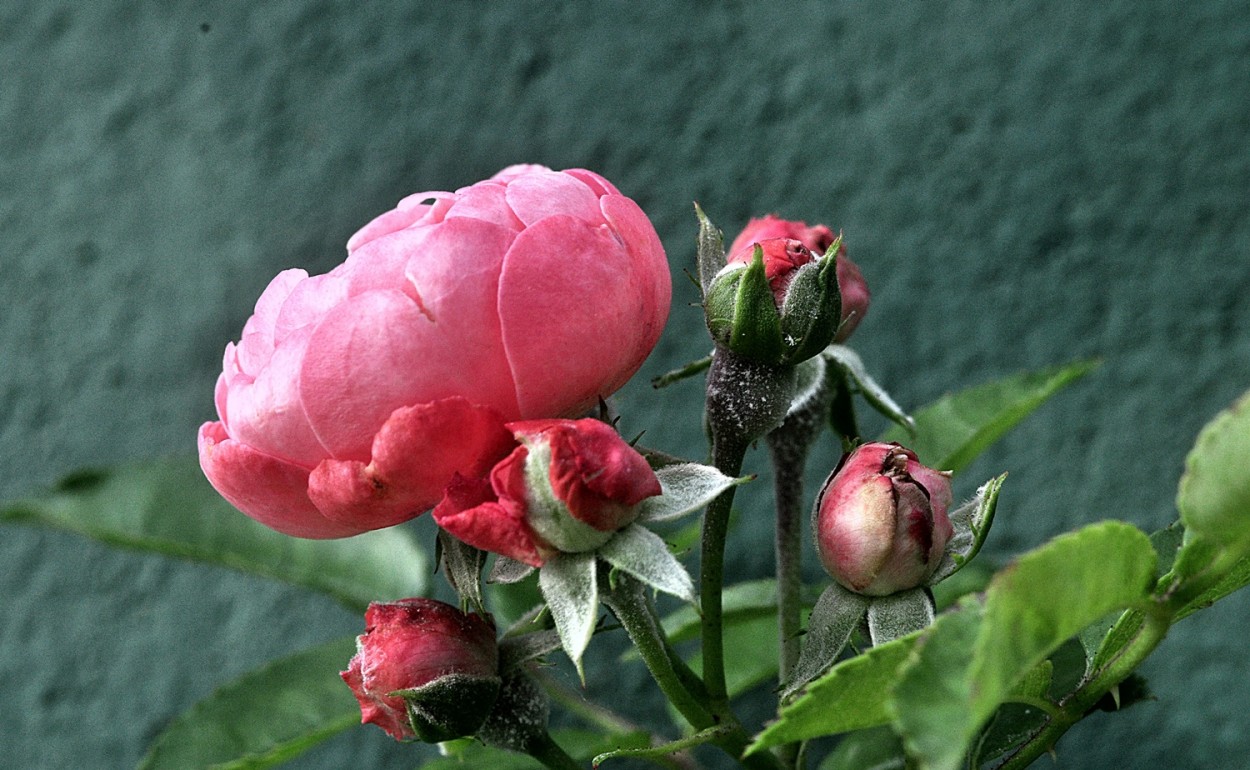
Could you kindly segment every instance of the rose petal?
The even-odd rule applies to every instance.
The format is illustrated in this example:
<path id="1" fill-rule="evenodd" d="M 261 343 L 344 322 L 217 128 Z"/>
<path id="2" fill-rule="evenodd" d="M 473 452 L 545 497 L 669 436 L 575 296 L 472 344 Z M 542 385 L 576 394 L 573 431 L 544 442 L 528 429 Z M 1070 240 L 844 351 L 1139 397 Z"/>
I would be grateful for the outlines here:
<path id="1" fill-rule="evenodd" d="M 290 269 L 280 273 L 270 282 L 257 301 L 254 312 L 245 324 L 235 351 L 235 359 L 241 371 L 254 375 L 263 367 L 273 353 L 275 342 L 274 329 L 281 308 L 297 285 L 309 277 L 303 269 Z"/>
<path id="2" fill-rule="evenodd" d="M 593 226 L 571 216 L 551 216 L 518 235 L 505 257 L 499 288 L 499 310 L 504 345 L 516 384 L 516 395 L 522 417 L 574 416 L 583 413 L 623 385 L 640 367 L 658 334 L 663 318 L 657 318 L 651 289 L 641 286 L 648 279 L 632 266 L 633 259 L 607 226 Z"/>
<path id="3" fill-rule="evenodd" d="M 515 214 L 525 225 L 530 226 L 548 217 L 559 215 L 573 216 L 590 223 L 598 223 L 602 220 L 597 197 L 591 189 L 574 177 L 558 172 L 538 172 L 523 175 L 510 181 L 506 188 L 507 201 Z"/>
<path id="4" fill-rule="evenodd" d="M 607 179 L 587 169 L 576 168 L 574 169 L 566 169 L 562 173 L 575 178 L 588 186 L 597 196 L 614 195 L 620 195 L 620 191 Z"/>
<path id="5" fill-rule="evenodd" d="M 506 455 L 516 444 L 499 414 L 491 409 L 475 405 L 462 398 L 453 398 L 395 410 L 373 439 L 371 463 L 348 460 L 325 460 L 312 471 L 308 486 L 310 499 L 327 518 L 364 529 L 376 529 L 404 522 L 431 508 L 442 498 L 443 490 L 456 473 L 477 478 L 486 474 L 494 463 Z"/>
<path id="6" fill-rule="evenodd" d="M 615 531 L 636 520 L 638 512 L 634 507 L 644 499 L 661 494 L 662 490 L 654 472 L 644 458 L 617 434 L 613 427 L 596 419 L 587 418 L 579 420 L 543 420 L 512 422 L 506 426 L 518 438 L 528 442 L 545 441 L 551 448 L 550 477 L 553 490 L 575 518 L 601 531 Z"/>
<path id="7" fill-rule="evenodd" d="M 461 217 L 473 218 L 503 226 L 518 233 L 524 226 L 514 213 L 507 202 L 505 185 L 491 182 L 487 182 L 474 185 L 461 191 L 455 202 L 447 212 L 446 219 Z"/>
<path id="8" fill-rule="evenodd" d="M 447 263 L 432 263 L 420 276 L 421 305 L 398 290 L 365 292 L 333 308 L 312 336 L 301 372 L 300 391 L 304 407 L 314 431 L 333 458 L 368 461 L 373 437 L 394 409 L 456 396 L 496 409 L 507 419 L 518 414 L 512 377 L 500 340 L 495 309 L 495 272 L 491 264 L 510 232 L 497 226 L 470 219 L 456 219 L 441 224 L 430 240 L 446 239 L 445 245 L 429 252 L 461 258 L 462 271 Z M 480 237 L 471 243 L 458 240 L 454 231 L 472 228 Z M 477 263 L 466 253 L 476 251 Z"/>
<path id="9" fill-rule="evenodd" d="M 451 197 L 450 193 L 439 191 L 431 191 L 412 194 L 402 199 L 395 208 L 376 217 L 349 238 L 347 248 L 349 254 L 375 239 L 407 228 L 433 215 L 436 205 Z"/>
<path id="10" fill-rule="evenodd" d="M 517 560 L 535 567 L 541 567 L 544 561 L 538 550 L 534 535 L 525 521 L 524 509 L 508 501 L 497 500 L 489 481 L 482 478 L 468 478 L 457 475 L 447 487 L 444 498 L 434 509 L 432 515 L 439 526 L 467 544 Z"/>
<path id="11" fill-rule="evenodd" d="M 648 291 L 645 301 L 645 314 L 650 321 L 649 334 L 640 337 L 648 349 L 654 347 L 662 332 L 667 319 L 671 303 L 671 277 L 666 255 L 659 237 L 647 216 L 633 200 L 619 195 L 609 195 L 600 200 L 601 209 L 606 219 L 623 240 L 629 250 L 634 270 L 639 272 L 638 286 Z"/>
<path id="12" fill-rule="evenodd" d="M 307 497 L 308 470 L 264 454 L 227 436 L 221 423 L 209 422 L 200 427 L 198 442 L 201 467 L 214 488 L 233 505 L 250 517 L 271 528 L 288 535 L 316 539 L 347 537 L 365 531 L 324 518 Z"/>
<path id="13" fill-rule="evenodd" d="M 231 437 L 267 454 L 298 464 L 309 470 L 326 455 L 326 449 L 311 426 L 302 403 L 299 385 L 299 374 L 312 331 L 308 326 L 291 333 L 277 348 L 262 370 L 251 381 L 240 376 L 228 383 L 227 405 Z"/>

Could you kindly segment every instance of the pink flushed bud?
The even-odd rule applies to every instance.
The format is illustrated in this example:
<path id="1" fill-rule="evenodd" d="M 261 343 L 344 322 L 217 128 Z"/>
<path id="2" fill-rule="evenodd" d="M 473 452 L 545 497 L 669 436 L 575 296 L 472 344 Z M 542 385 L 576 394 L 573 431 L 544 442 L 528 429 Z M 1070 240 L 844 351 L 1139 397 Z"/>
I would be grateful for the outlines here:
<path id="1" fill-rule="evenodd" d="M 594 419 L 521 421 L 507 424 L 521 445 L 493 468 L 488 479 L 455 478 L 433 513 L 436 523 L 465 543 L 539 567 L 556 552 L 576 553 L 594 550 L 637 518 L 641 501 L 662 492 L 659 481 L 643 457 L 619 436 L 610 425 Z"/>
<path id="2" fill-rule="evenodd" d="M 498 649 L 493 621 L 475 614 L 466 614 L 443 602 L 422 598 L 411 598 L 389 603 L 371 603 L 366 613 L 366 633 L 357 638 L 357 652 L 341 675 L 361 705 L 362 722 L 376 724 L 397 740 L 445 741 L 474 734 L 489 715 L 500 690 Z"/>
<path id="3" fill-rule="evenodd" d="M 751 244 L 777 238 L 797 240 L 812 253 L 823 256 L 837 238 L 830 228 L 822 224 L 811 226 L 802 221 L 785 220 L 770 214 L 762 218 L 753 218 L 731 244 L 728 253 L 734 256 L 746 248 L 749 260 Z M 846 256 L 846 249 L 843 243 L 837 253 L 836 273 L 841 297 L 841 322 L 834 341 L 840 343 L 848 338 L 866 314 L 870 301 L 870 292 L 858 266 Z"/>
<path id="4" fill-rule="evenodd" d="M 947 514 L 952 499 L 948 475 L 920 465 L 914 452 L 893 443 L 865 443 L 846 457 L 826 482 L 816 500 L 814 514 L 817 545 L 823 565 L 833 578 L 851 591 L 870 596 L 883 596 L 923 585 L 936 570 L 954 530 Z"/>

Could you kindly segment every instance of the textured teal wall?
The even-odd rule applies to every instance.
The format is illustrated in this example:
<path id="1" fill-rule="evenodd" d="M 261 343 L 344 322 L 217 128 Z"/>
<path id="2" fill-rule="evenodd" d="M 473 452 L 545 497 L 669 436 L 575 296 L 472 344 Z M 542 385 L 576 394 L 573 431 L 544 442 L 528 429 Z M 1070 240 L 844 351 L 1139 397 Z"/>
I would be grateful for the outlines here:
<path id="1" fill-rule="evenodd" d="M 1181 460 L 1199 426 L 1250 384 L 1250 7 L 1238 2 L 659 3 L 51 2 L 8 0 L 0 17 L 0 498 L 28 495 L 75 467 L 193 451 L 195 427 L 213 414 L 211 392 L 221 355 L 271 275 L 290 265 L 324 272 L 342 257 L 347 236 L 409 191 L 466 185 L 517 161 L 593 168 L 611 179 L 654 217 L 678 280 L 671 327 L 643 373 L 648 376 L 701 354 L 706 346 L 694 290 L 680 273 L 692 265 L 693 199 L 731 233 L 751 215 L 770 211 L 840 227 L 876 298 L 854 341 L 880 380 L 907 406 L 1012 371 L 1098 355 L 1105 363 L 967 471 L 958 494 L 1001 469 L 1012 472 L 987 556 L 1001 561 L 1062 531 L 1109 516 L 1152 528 L 1168 523 Z M 334 604 L 222 570 L 115 551 L 72 536 L 7 525 L 0 533 L 0 763 L 16 768 L 131 767 L 164 723 L 219 684 L 275 655 L 360 629 L 361 621 Z M 1061 767 L 1221 767 L 1250 753 L 1249 591 L 1182 623 L 1144 670 L 1160 697 L 1123 715 L 1089 718 L 1058 746 Z M 658 397 L 640 380 L 619 401 L 628 426 L 665 450 L 699 456 L 699 388 L 690 382 Z M 302 767 L 411 766 L 412 755 L 372 728 L 350 731 L 299 763 Z M 770 569 L 760 492 L 746 495 L 733 570 L 751 577 Z"/>

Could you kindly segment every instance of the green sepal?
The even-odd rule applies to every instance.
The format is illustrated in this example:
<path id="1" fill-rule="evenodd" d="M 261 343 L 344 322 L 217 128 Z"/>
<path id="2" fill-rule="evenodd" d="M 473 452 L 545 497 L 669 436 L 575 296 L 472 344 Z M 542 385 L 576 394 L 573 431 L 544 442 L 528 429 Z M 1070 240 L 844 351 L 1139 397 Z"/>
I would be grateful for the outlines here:
<path id="1" fill-rule="evenodd" d="M 935 617 L 935 609 L 933 597 L 927 588 L 921 587 L 903 591 L 886 596 L 870 598 L 867 610 L 867 621 L 871 643 L 876 647 L 925 628 L 933 624 Z"/>
<path id="2" fill-rule="evenodd" d="M 765 273 L 762 248 L 757 244 L 751 262 L 744 267 L 733 265 L 721 271 L 713 280 L 705 298 L 705 309 L 708 327 L 714 341 L 741 356 L 756 361 L 779 364 L 787 360 L 787 347 L 783 340 L 780 318 L 772 291 Z"/>
<path id="3" fill-rule="evenodd" d="M 704 295 L 708 295 L 713 280 L 726 264 L 726 258 L 722 231 L 715 226 L 696 202 L 694 205 L 696 216 L 699 222 L 699 231 L 697 239 L 697 262 L 701 289 Z"/>
<path id="4" fill-rule="evenodd" d="M 865 617 L 869 606 L 870 598 L 851 592 L 835 582 L 826 588 L 817 601 L 811 613 L 801 653 L 788 681 L 782 686 L 782 701 L 787 700 L 811 681 L 824 674 L 831 668 Z"/>
<path id="5" fill-rule="evenodd" d="M 827 256 L 798 268 L 788 287 L 780 315 L 781 335 L 788 348 L 783 363 L 794 364 L 817 356 L 833 341 L 840 323 L 841 300 L 836 271 L 836 257 L 840 243 L 835 242 L 827 252 Z"/>
<path id="6" fill-rule="evenodd" d="M 553 619 L 563 647 L 577 669 L 580 678 L 584 681 L 582 657 L 593 635 L 598 616 L 599 601 L 596 555 L 592 553 L 559 553 L 547 561 L 539 570 L 539 586 Z"/>
<path id="7" fill-rule="evenodd" d="M 409 723 L 419 740 L 429 743 L 436 743 L 472 735 L 481 727 L 490 713 L 500 692 L 501 680 L 499 676 L 474 676 L 462 674 L 446 674 L 420 687 L 392 692 L 388 695 L 402 697 L 406 703 Z"/>

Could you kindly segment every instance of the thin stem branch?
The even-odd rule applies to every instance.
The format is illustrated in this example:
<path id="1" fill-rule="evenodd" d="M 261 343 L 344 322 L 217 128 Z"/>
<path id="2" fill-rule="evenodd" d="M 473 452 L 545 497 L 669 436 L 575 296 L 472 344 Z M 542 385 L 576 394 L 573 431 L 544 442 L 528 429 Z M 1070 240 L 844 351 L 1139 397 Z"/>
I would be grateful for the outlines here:
<path id="1" fill-rule="evenodd" d="M 528 753 L 538 761 L 551 770 L 582 770 L 582 766 L 568 754 L 544 731 L 541 735 L 536 737 L 527 746 Z"/>
<path id="2" fill-rule="evenodd" d="M 603 599 L 621 623 L 662 692 L 693 727 L 701 731 L 716 724 L 711 714 L 697 696 L 688 689 L 683 678 L 674 666 L 666 637 L 655 615 L 654 609 L 641 583 L 627 576 L 619 576 L 616 588 L 605 594 Z"/>
<path id="3" fill-rule="evenodd" d="M 1172 615 L 1163 605 L 1154 605 L 1145 610 L 1142 623 L 1133 637 L 1120 651 L 1099 670 L 1093 673 L 1078 689 L 1061 701 L 1056 712 L 1013 753 L 997 766 L 997 770 L 1022 770 L 1042 754 L 1050 750 L 1064 733 L 1083 718 L 1096 703 L 1114 686 L 1128 677 L 1163 640 L 1172 622 Z"/>

